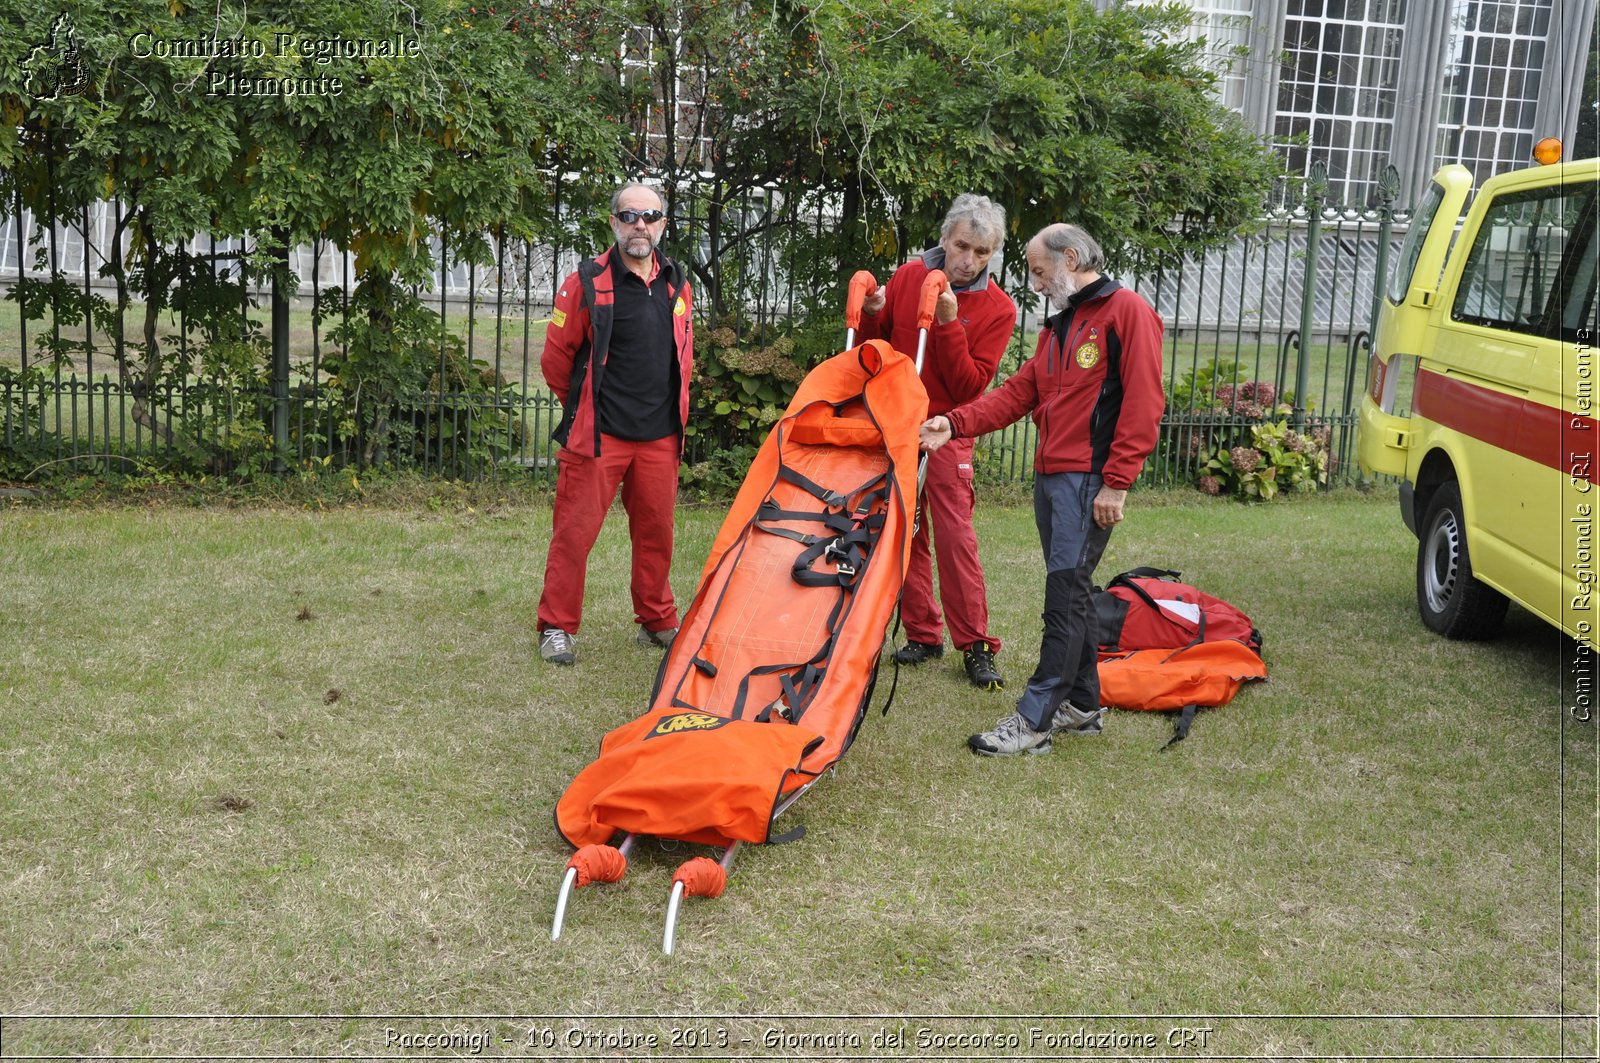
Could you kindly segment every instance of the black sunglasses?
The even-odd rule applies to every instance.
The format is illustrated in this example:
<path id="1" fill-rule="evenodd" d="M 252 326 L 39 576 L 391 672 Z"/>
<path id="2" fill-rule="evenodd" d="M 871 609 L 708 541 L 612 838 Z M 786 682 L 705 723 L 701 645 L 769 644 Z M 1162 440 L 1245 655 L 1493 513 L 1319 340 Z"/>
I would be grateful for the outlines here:
<path id="1" fill-rule="evenodd" d="M 651 209 L 642 211 L 627 209 L 614 212 L 614 216 L 625 225 L 631 225 L 642 219 L 648 224 L 653 224 L 659 221 L 665 216 L 663 211 L 656 209 Z"/>

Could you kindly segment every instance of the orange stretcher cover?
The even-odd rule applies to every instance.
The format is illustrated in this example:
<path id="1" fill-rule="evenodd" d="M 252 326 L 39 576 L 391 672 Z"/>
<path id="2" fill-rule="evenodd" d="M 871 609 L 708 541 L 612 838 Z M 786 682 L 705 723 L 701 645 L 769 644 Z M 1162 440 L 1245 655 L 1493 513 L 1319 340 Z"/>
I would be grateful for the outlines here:
<path id="1" fill-rule="evenodd" d="M 707 558 L 698 591 L 663 662 L 649 711 L 603 737 L 600 756 L 576 777 L 556 806 L 557 828 L 573 846 L 603 843 L 622 830 L 713 845 L 768 841 L 776 805 L 839 760 L 860 725 L 907 566 L 916 500 L 918 428 L 926 416 L 927 398 L 911 359 L 876 339 L 834 356 L 811 371 L 758 453 Z M 796 581 L 795 564 L 810 539 L 828 538 L 827 527 L 795 515 L 826 510 L 871 528 L 875 538 L 860 564 L 819 556 L 807 571 L 831 585 L 808 586 Z M 806 484 L 832 494 L 827 504 Z"/>

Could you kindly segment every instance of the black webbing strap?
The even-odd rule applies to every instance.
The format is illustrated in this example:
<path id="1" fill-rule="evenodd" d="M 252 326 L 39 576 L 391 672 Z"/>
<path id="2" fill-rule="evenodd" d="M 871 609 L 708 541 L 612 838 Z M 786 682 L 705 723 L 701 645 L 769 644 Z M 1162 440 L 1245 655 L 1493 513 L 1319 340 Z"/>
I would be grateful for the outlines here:
<path id="1" fill-rule="evenodd" d="M 822 501 L 825 505 L 842 510 L 848 503 L 850 496 L 825 488 L 811 480 L 788 465 L 780 461 L 778 472 L 779 477 L 798 487 Z"/>
<path id="2" fill-rule="evenodd" d="M 821 523 L 836 534 L 848 531 L 852 528 L 852 520 L 841 511 L 810 511 L 781 509 L 769 498 L 759 506 L 753 525 L 769 533 L 808 545 L 819 540 L 820 536 L 810 535 L 785 528 L 770 526 L 771 521 L 792 521 Z"/>
<path id="3" fill-rule="evenodd" d="M 798 796 L 797 792 L 789 786 L 791 778 L 812 774 L 800 769 L 787 769 L 784 773 L 772 805 L 772 810 L 769 820 L 767 844 L 781 844 L 797 841 L 806 835 L 806 827 L 801 825 L 777 835 L 771 833 L 773 823 L 785 803 Z M 801 755 L 802 761 L 823 743 L 824 739 L 819 735 L 806 746 Z M 812 782 L 817 777 L 812 775 Z"/>
<path id="4" fill-rule="evenodd" d="M 1142 599 L 1149 607 L 1159 611 L 1159 607 L 1152 596 L 1134 581 L 1135 578 L 1158 578 L 1145 575 L 1146 572 L 1153 572 L 1157 570 L 1132 570 L 1118 575 L 1108 582 L 1106 589 L 1109 590 L 1114 587 L 1125 587 Z"/>
<path id="5" fill-rule="evenodd" d="M 763 666 L 753 669 L 741 680 L 731 714 L 733 719 L 741 719 L 745 710 L 751 679 L 761 676 L 780 674 L 780 686 L 788 700 L 788 713 L 785 718 L 792 723 L 798 723 L 806 710 L 809 701 L 825 677 L 827 669 L 824 663 L 830 656 L 834 646 L 846 596 L 842 587 L 827 620 L 828 636 L 816 653 L 808 660 Z M 756 717 L 757 722 L 769 722 L 775 705 L 767 705 Z"/>
<path id="6" fill-rule="evenodd" d="M 1181 579 L 1181 572 L 1174 570 L 1170 570 L 1146 566 L 1141 566 L 1126 571 L 1113 578 L 1112 584 L 1116 584 L 1120 580 L 1127 578 L 1152 578 L 1163 579 L 1170 578 L 1174 580 Z"/>
<path id="7" fill-rule="evenodd" d="M 1198 706 L 1194 704 L 1184 705 L 1174 723 L 1173 737 L 1160 749 L 1165 751 L 1184 739 L 1188 734 L 1197 713 Z"/>
<path id="8" fill-rule="evenodd" d="M 843 511 L 849 506 L 851 499 L 861 495 L 881 482 L 887 486 L 888 472 L 875 475 L 854 489 L 841 493 L 821 486 L 786 464 L 780 461 L 778 472 L 779 477 L 799 487 L 820 500 L 827 506 Z"/>
<path id="9" fill-rule="evenodd" d="M 881 513 L 866 519 L 861 527 L 812 544 L 795 558 L 792 568 L 792 576 L 799 585 L 810 587 L 824 587 L 829 586 L 852 587 L 861 575 L 884 521 Z M 836 565 L 833 572 L 816 572 L 812 566 L 820 559 L 832 561 Z"/>
<path id="10" fill-rule="evenodd" d="M 889 710 L 892 705 L 898 685 L 898 679 L 901 667 L 898 653 L 891 654 L 894 665 L 890 691 L 881 711 L 881 716 L 887 716 Z M 888 640 L 891 646 L 897 640 L 901 625 L 901 605 L 897 602 L 894 618 L 893 628 Z M 877 676 L 875 666 L 872 684 L 875 688 Z"/>

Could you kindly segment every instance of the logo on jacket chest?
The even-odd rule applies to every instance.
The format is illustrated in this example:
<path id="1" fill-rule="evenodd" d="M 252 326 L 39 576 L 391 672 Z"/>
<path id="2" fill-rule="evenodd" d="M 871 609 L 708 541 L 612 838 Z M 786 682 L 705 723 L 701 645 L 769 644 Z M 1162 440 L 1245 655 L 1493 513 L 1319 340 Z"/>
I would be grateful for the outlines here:
<path id="1" fill-rule="evenodd" d="M 1100 362 L 1101 354 L 1099 343 L 1099 331 L 1097 326 L 1089 326 L 1087 333 L 1087 339 L 1077 347 L 1074 353 L 1074 359 L 1079 367 L 1085 370 L 1091 369 Z"/>

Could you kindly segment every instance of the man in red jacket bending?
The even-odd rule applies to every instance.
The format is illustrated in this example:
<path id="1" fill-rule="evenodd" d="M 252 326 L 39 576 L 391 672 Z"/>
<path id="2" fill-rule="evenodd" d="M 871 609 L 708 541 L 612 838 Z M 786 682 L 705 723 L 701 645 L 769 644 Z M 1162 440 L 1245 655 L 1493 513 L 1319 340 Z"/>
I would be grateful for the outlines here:
<path id="1" fill-rule="evenodd" d="M 917 306 L 923 281 L 932 269 L 943 269 L 949 282 L 937 304 L 922 371 L 931 413 L 941 414 L 982 394 L 994 376 L 1016 325 L 1015 304 L 988 271 L 989 262 L 1004 240 L 1004 210 L 983 195 L 963 194 L 955 199 L 943 223 L 940 244 L 895 271 L 889 282 L 863 304 L 861 339 L 886 338 L 896 349 L 911 355 L 918 349 Z M 943 655 L 943 637 L 939 604 L 935 602 L 929 540 L 931 532 L 939 573 L 939 593 L 953 646 L 963 651 L 967 675 L 978 688 L 997 690 L 1005 685 L 994 659 L 1002 644 L 989 630 L 985 583 L 973 527 L 972 440 L 960 439 L 930 456 L 919 505 L 921 513 L 902 594 L 902 614 L 909 642 L 894 655 L 901 664 L 916 664 Z"/>
<path id="2" fill-rule="evenodd" d="M 975 753 L 998 756 L 1049 752 L 1053 734 L 1098 735 L 1102 729 L 1091 579 L 1112 531 L 1124 516 L 1126 494 L 1156 444 L 1163 407 L 1161 319 L 1141 297 L 1100 273 L 1105 261 L 1099 244 L 1077 226 L 1058 224 L 1044 228 L 1026 246 L 1033 289 L 1048 296 L 1057 312 L 1046 321 L 1034 355 L 1000 388 L 923 423 L 922 446 L 936 450 L 954 438 L 968 438 L 996 430 L 1031 412 L 1039 432 L 1035 461 L 1034 509 L 1047 569 L 1042 636 L 1038 664 L 1013 714 L 1001 719 L 993 730 L 968 738 Z"/>
<path id="3" fill-rule="evenodd" d="M 676 633 L 678 616 L 669 581 L 679 467 L 692 368 L 691 290 L 682 267 L 656 250 L 666 226 L 662 196 L 648 185 L 627 184 L 613 196 L 611 216 L 615 245 L 583 264 L 563 282 L 556 298 L 541 360 L 544 379 L 563 405 L 563 417 L 554 434 L 561 444 L 552 531 L 538 613 L 541 658 L 554 665 L 572 665 L 576 658 L 575 637 L 581 618 L 588 557 L 619 487 L 628 519 L 632 551 L 631 591 L 640 644 L 667 647 Z"/>

